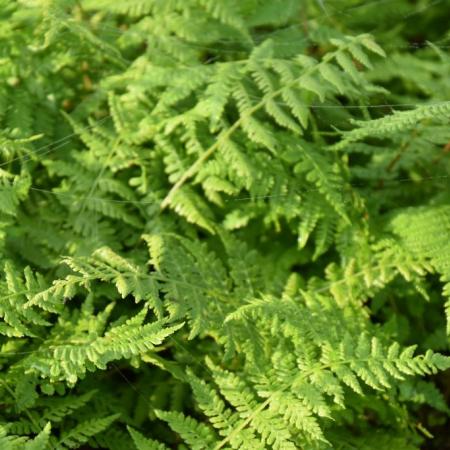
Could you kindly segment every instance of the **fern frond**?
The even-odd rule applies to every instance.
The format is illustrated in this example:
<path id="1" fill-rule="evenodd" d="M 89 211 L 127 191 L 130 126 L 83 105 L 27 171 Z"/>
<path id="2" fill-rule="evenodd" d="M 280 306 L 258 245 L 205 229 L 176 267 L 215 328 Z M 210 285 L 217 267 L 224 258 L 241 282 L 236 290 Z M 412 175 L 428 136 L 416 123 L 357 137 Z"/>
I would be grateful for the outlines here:
<path id="1" fill-rule="evenodd" d="M 171 202 L 174 195 L 184 184 L 188 179 L 195 175 L 206 160 L 213 154 L 220 149 L 223 141 L 228 139 L 234 135 L 240 128 L 247 134 L 250 140 L 269 149 L 273 149 L 276 144 L 268 131 L 264 127 L 260 125 L 255 115 L 269 103 L 270 104 L 287 89 L 298 88 L 316 93 L 323 102 L 325 97 L 325 93 L 322 87 L 315 80 L 313 76 L 327 65 L 339 54 L 349 51 L 364 54 L 360 47 L 359 39 L 367 43 L 369 36 L 363 35 L 347 43 L 341 42 L 335 42 L 339 49 L 333 53 L 328 54 L 320 63 L 314 63 L 304 58 L 299 58 L 298 66 L 302 68 L 306 65 L 306 71 L 302 71 L 299 76 L 295 77 L 292 81 L 264 95 L 260 101 L 253 105 L 246 98 L 246 96 L 239 95 L 241 105 L 240 110 L 241 115 L 229 128 L 225 129 L 219 133 L 215 142 L 205 151 L 198 158 L 174 185 L 169 193 L 160 205 L 162 209 L 166 208 Z M 265 90 L 271 88 L 267 83 L 263 86 Z M 241 84 L 240 93 L 245 92 Z M 261 84 L 261 75 L 258 79 Z"/>
<path id="2" fill-rule="evenodd" d="M 382 118 L 370 121 L 366 123 L 362 121 L 354 121 L 359 127 L 345 134 L 344 137 L 338 144 L 334 145 L 334 150 L 342 150 L 351 143 L 365 138 L 369 136 L 383 137 L 392 135 L 401 131 L 404 131 L 414 127 L 421 122 L 427 120 L 431 120 L 441 122 L 446 122 L 450 109 L 450 102 L 439 102 L 441 103 L 422 106 L 410 111 L 396 111 L 390 116 L 386 116 Z"/>
<path id="3" fill-rule="evenodd" d="M 179 434 L 184 441 L 193 449 L 199 450 L 206 447 L 207 448 L 213 447 L 216 442 L 216 437 L 210 428 L 203 424 L 198 422 L 194 418 L 186 417 L 181 413 L 160 411 L 156 411 L 157 417 L 167 422 L 172 429 L 174 431 Z"/>
<path id="4" fill-rule="evenodd" d="M 88 441 L 92 437 L 104 430 L 120 417 L 120 414 L 116 414 L 107 417 L 95 419 L 81 423 L 74 428 L 64 433 L 61 437 L 58 444 L 64 448 L 77 448 Z"/>
<path id="5" fill-rule="evenodd" d="M 166 450 L 167 448 L 166 446 L 151 439 L 146 438 L 140 433 L 130 427 L 127 427 L 130 434 L 132 438 L 137 450 Z"/>

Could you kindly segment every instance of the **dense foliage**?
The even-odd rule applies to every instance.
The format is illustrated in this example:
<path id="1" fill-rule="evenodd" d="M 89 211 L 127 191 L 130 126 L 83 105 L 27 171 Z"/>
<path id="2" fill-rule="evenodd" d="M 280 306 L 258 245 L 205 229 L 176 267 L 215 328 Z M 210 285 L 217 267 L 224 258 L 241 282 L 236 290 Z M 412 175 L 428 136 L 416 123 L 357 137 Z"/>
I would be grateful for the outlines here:
<path id="1" fill-rule="evenodd" d="M 0 0 L 0 448 L 33 450 L 77 448 L 128 449 L 374 449 L 447 448 L 450 423 L 450 338 L 450 34 L 446 27 L 450 3 L 436 0 Z"/>

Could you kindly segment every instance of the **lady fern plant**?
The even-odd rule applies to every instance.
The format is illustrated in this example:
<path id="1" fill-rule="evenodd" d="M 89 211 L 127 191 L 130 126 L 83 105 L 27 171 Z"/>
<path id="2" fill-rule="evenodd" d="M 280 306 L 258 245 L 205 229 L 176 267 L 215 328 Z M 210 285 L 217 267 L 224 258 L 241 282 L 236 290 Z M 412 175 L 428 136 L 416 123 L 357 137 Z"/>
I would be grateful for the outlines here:
<path id="1" fill-rule="evenodd" d="M 0 396 L 0 448 L 37 450 L 77 448 L 126 449 L 400 449 L 445 449 L 449 420 L 450 246 L 450 81 L 449 36 L 443 19 L 450 11 L 446 2 L 398 0 L 383 2 L 292 0 L 0 0 Z"/>

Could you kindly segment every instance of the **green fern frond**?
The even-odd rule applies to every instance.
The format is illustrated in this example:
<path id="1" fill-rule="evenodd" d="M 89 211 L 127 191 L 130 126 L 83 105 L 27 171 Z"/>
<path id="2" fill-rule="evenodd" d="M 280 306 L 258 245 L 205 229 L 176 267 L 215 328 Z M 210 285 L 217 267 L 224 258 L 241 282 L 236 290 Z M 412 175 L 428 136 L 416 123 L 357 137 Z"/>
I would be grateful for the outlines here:
<path id="1" fill-rule="evenodd" d="M 120 414 L 116 414 L 107 417 L 95 419 L 81 423 L 74 428 L 64 433 L 61 437 L 58 444 L 64 448 L 79 448 L 79 446 L 85 443 L 92 437 L 104 430 L 120 417 Z"/>
<path id="2" fill-rule="evenodd" d="M 167 448 L 166 446 L 151 439 L 146 438 L 140 433 L 130 427 L 127 427 L 130 434 L 132 438 L 137 450 L 166 450 Z"/>

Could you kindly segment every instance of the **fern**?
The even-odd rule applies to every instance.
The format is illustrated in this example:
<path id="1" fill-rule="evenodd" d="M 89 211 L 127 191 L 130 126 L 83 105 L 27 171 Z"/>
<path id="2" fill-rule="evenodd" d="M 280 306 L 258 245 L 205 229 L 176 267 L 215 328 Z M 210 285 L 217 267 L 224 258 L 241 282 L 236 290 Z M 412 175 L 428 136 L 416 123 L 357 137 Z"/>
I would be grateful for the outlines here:
<path id="1" fill-rule="evenodd" d="M 450 342 L 450 164 L 448 35 L 443 19 L 449 12 L 446 2 L 397 0 L 384 3 L 277 0 L 61 0 L 0 2 L 0 448 L 33 450 L 79 448 L 132 449 L 391 449 L 445 448 L 449 417 L 448 379 Z"/>
<path id="2" fill-rule="evenodd" d="M 63 447 L 73 448 L 77 448 L 82 444 L 88 441 L 90 437 L 98 433 L 108 427 L 112 422 L 118 418 L 118 415 L 115 415 L 107 417 L 93 420 L 81 423 L 76 427 L 69 432 L 63 434 L 58 444 Z"/>

